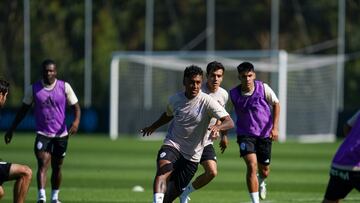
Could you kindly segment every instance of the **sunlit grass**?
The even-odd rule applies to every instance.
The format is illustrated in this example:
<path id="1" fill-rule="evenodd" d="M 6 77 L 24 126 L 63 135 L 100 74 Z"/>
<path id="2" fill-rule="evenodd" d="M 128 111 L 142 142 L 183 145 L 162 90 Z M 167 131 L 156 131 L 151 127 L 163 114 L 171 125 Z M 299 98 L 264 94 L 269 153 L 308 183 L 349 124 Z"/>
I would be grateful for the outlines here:
<path id="1" fill-rule="evenodd" d="M 130 203 L 134 202 L 139 203 L 152 202 L 152 184 L 155 171 L 155 160 L 157 152 L 161 144 L 161 140 L 149 141 L 121 136 L 117 141 L 112 141 L 105 135 L 91 135 L 79 134 L 70 139 L 68 150 L 63 169 L 63 183 L 61 188 L 60 197 L 64 203 L 78 203 L 82 202 L 99 203 Z M 265 202 L 279 203 L 300 202 L 318 203 L 322 200 L 328 179 L 328 172 L 332 156 L 335 152 L 339 143 L 310 144 L 302 144 L 290 142 L 284 144 L 274 143 L 273 148 L 271 174 L 267 181 L 268 189 L 268 198 Z M 223 155 L 217 150 L 218 156 L 219 174 L 212 182 L 204 188 L 191 194 L 192 203 L 241 203 L 250 202 L 245 182 L 245 166 L 238 154 L 238 148 L 235 139 L 231 139 L 230 146 Z M 1 158 L 6 161 L 28 164 L 33 170 L 34 175 L 28 195 L 27 202 L 35 202 L 37 194 L 35 177 L 36 169 L 36 162 L 33 151 L 34 134 L 26 134 L 16 133 L 10 145 L 0 144 Z M 12 202 L 12 188 L 13 182 L 6 182 L 4 186 L 6 194 L 2 202 Z M 360 193 L 354 190 L 348 197 L 345 202 L 360 202 Z M 132 192 L 132 186 L 139 185 L 145 188 L 145 192 Z M 48 183 L 47 190 L 48 200 L 50 197 L 50 186 Z M 198 173 L 203 172 L 200 166 Z"/>

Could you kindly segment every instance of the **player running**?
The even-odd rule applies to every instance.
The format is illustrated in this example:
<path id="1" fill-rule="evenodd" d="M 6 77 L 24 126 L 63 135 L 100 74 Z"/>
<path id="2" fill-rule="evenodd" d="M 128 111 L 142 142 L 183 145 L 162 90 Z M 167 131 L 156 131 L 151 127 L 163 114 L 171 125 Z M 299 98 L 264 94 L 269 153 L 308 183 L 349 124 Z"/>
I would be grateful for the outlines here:
<path id="1" fill-rule="evenodd" d="M 341 199 L 344 199 L 354 188 L 360 192 L 360 109 L 353 117 L 349 119 L 345 125 L 344 129 L 346 137 L 345 139 L 338 149 L 332 161 L 330 173 L 330 179 L 326 191 L 324 198 L 323 203 L 339 203 Z"/>
<path id="2" fill-rule="evenodd" d="M 153 203 L 170 203 L 179 196 L 184 188 L 188 185 L 195 173 L 204 147 L 203 140 L 207 130 L 211 132 L 210 136 L 213 138 L 221 131 L 230 129 L 234 126 L 233 122 L 226 110 L 217 102 L 208 95 L 200 91 L 203 75 L 203 71 L 198 67 L 193 65 L 186 68 L 184 72 L 183 83 L 185 90 L 170 97 L 166 112 L 161 115 L 161 117 L 150 126 L 142 129 L 143 135 L 150 135 L 159 127 L 171 121 L 168 131 L 161 148 L 158 153 L 157 160 L 157 171 L 155 176 L 153 189 L 154 193 Z M 218 118 L 221 122 L 209 127 L 209 123 L 212 117 Z"/>
<path id="3" fill-rule="evenodd" d="M 204 148 L 200 162 L 203 167 L 205 171 L 200 175 L 191 183 L 190 182 L 186 188 L 180 196 L 180 203 L 188 203 L 190 193 L 203 187 L 209 183 L 217 174 L 217 166 L 216 155 L 215 150 L 213 146 L 213 140 L 209 138 L 211 132 L 207 131 L 207 133 L 204 138 Z M 201 91 L 208 94 L 222 106 L 224 107 L 228 100 L 228 94 L 226 90 L 220 87 L 223 80 L 225 69 L 223 65 L 216 61 L 208 63 L 206 71 L 207 81 L 201 86 Z M 222 130 L 220 134 L 221 137 L 220 144 L 219 143 L 222 152 L 222 154 L 228 145 L 227 132 Z M 210 122 L 210 126 L 216 124 L 217 119 L 213 118 Z"/>
<path id="4" fill-rule="evenodd" d="M 278 139 L 278 128 L 280 109 L 279 101 L 272 89 L 265 83 L 256 80 L 256 75 L 253 64 L 247 62 L 243 62 L 237 67 L 240 84 L 230 90 L 230 97 L 236 112 L 237 120 L 236 124 L 237 128 L 237 140 L 240 150 L 240 154 L 243 158 L 246 164 L 247 168 L 246 180 L 252 203 L 259 203 L 259 197 L 264 200 L 266 197 L 266 189 L 265 178 L 267 178 L 270 172 L 271 153 L 272 141 Z"/>

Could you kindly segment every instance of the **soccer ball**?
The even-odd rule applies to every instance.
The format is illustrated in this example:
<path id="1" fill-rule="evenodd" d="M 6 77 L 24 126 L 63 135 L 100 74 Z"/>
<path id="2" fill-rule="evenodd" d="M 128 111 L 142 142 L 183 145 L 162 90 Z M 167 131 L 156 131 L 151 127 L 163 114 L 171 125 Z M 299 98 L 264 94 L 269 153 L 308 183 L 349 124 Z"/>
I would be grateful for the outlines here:
<path id="1" fill-rule="evenodd" d="M 144 192 L 144 188 L 143 187 L 139 185 L 135 185 L 132 189 L 133 192 Z"/>

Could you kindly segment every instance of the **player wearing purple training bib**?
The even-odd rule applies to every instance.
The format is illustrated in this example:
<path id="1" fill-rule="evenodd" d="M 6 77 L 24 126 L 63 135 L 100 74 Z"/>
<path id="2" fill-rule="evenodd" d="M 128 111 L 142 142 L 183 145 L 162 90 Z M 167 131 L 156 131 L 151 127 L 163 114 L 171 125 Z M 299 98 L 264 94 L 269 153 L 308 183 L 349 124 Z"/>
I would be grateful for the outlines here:
<path id="1" fill-rule="evenodd" d="M 36 82 L 26 89 L 22 107 L 18 112 L 10 128 L 5 135 L 5 139 L 6 143 L 10 143 L 15 129 L 25 116 L 29 109 L 34 103 L 34 108 L 36 131 L 37 135 L 35 141 L 34 148 L 34 152 L 37 159 L 38 169 L 37 173 L 38 199 L 37 203 L 42 203 L 46 202 L 46 196 L 45 192 L 47 173 L 50 163 L 52 168 L 51 181 L 51 186 L 52 190 L 51 197 L 51 203 L 60 203 L 58 196 L 62 177 L 61 172 L 62 167 L 67 148 L 68 140 L 68 136 L 77 132 L 80 120 L 80 108 L 77 97 L 69 84 L 56 78 L 57 74 L 55 62 L 49 59 L 43 61 L 42 66 L 42 80 Z M 66 105 L 72 106 L 75 118 L 69 130 L 67 130 L 65 119 Z"/>
<path id="2" fill-rule="evenodd" d="M 344 129 L 346 137 L 345 139 L 338 149 L 332 161 L 330 173 L 330 178 L 324 198 L 323 203 L 338 203 L 342 199 L 343 199 L 350 193 L 353 188 L 357 189 L 360 193 L 360 109 L 345 125 Z"/>
<path id="3" fill-rule="evenodd" d="M 240 150 L 240 154 L 243 158 L 247 166 L 246 180 L 252 203 L 258 203 L 260 198 L 265 200 L 266 196 L 265 178 L 268 177 L 270 170 L 271 152 L 272 140 L 277 140 L 278 134 L 278 125 L 280 109 L 279 101 L 270 87 L 266 84 L 260 81 L 255 80 L 256 76 L 253 65 L 248 62 L 242 62 L 237 68 L 239 77 L 241 84 L 230 90 L 230 97 L 235 109 L 237 119 L 236 124 L 237 130 L 237 140 Z M 272 113 L 270 106 L 272 106 Z M 257 172 L 259 173 L 257 178 Z"/>

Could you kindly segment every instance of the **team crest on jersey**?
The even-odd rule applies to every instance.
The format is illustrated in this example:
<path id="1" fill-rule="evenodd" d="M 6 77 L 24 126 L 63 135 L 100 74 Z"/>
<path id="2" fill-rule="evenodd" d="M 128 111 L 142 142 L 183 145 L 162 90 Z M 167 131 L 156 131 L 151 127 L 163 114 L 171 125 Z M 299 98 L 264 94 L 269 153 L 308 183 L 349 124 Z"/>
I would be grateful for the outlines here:
<path id="1" fill-rule="evenodd" d="M 240 145 L 240 149 L 243 150 L 247 149 L 246 148 L 246 144 L 245 143 L 241 143 Z"/>
<path id="2" fill-rule="evenodd" d="M 166 152 L 162 152 L 159 156 L 160 158 L 164 158 L 166 156 Z"/>
<path id="3" fill-rule="evenodd" d="M 37 144 L 37 148 L 38 150 L 42 149 L 43 145 L 43 143 L 39 141 Z"/>

